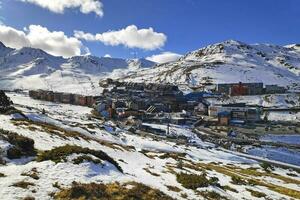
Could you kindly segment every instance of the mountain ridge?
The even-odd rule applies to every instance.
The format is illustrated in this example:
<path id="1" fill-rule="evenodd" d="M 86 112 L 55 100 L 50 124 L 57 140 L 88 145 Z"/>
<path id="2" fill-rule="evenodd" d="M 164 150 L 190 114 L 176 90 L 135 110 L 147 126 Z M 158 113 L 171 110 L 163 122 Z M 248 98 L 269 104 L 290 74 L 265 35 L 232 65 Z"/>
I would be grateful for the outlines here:
<path id="1" fill-rule="evenodd" d="M 142 68 L 149 68 L 157 63 L 143 59 L 130 59 L 114 58 L 98 57 L 90 55 L 76 56 L 65 58 L 51 55 L 44 51 L 43 50 L 29 47 L 24 47 L 20 49 L 15 49 L 7 47 L 0 41 L 0 85 L 2 89 L 43 89 L 63 91 L 67 91 L 74 90 L 75 93 L 92 93 L 99 92 L 98 84 L 99 78 L 120 69 L 128 72 Z M 98 91 L 94 91 L 96 87 Z"/>
<path id="2" fill-rule="evenodd" d="M 243 42 L 235 40 L 226 40 L 226 41 L 210 45 L 187 53 L 175 61 L 161 64 L 154 63 L 145 59 L 127 59 L 98 57 L 90 55 L 80 56 L 75 56 L 67 59 L 50 55 L 41 50 L 28 47 L 17 50 L 6 47 L 0 44 L 0 70 L 1 74 L 0 79 L 1 87 L 19 89 L 46 89 L 67 91 L 74 90 L 74 92 L 87 93 L 95 93 L 95 88 L 100 91 L 98 84 L 99 80 L 107 78 L 120 79 L 124 81 L 143 82 L 168 83 L 179 85 L 183 85 L 187 88 L 204 85 L 217 83 L 240 82 L 262 82 L 265 84 L 275 84 L 287 87 L 290 89 L 300 90 L 300 44 L 295 44 L 283 46 L 268 44 L 247 44 Z"/>
<path id="3" fill-rule="evenodd" d="M 203 84 L 219 83 L 238 82 L 263 82 L 266 84 L 276 84 L 300 89 L 300 53 L 294 48 L 298 45 L 287 46 L 283 46 L 268 44 L 254 44 L 250 45 L 236 40 L 228 40 L 223 42 L 210 45 L 187 53 L 176 61 L 157 65 L 152 69 L 141 70 L 132 75 L 126 77 L 125 80 L 130 81 L 141 82 L 145 81 L 148 82 L 171 83 L 179 85 L 188 85 L 197 86 Z"/>

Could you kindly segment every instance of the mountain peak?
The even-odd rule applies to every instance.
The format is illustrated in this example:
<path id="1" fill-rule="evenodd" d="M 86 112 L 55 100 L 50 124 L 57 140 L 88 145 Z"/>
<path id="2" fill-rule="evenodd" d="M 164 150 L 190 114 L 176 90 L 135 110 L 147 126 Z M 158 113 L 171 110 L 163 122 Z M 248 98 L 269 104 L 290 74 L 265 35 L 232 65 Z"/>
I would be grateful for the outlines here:
<path id="1" fill-rule="evenodd" d="M 13 51 L 13 49 L 8 47 L 5 45 L 3 45 L 5 44 L 0 41 L 0 57 L 7 55 L 9 52 Z"/>
<path id="2" fill-rule="evenodd" d="M 42 50 L 37 48 L 27 47 L 23 47 L 18 51 L 25 53 L 32 53 L 35 52 L 33 53 L 47 54 L 46 52 Z"/>
<path id="3" fill-rule="evenodd" d="M 284 47 L 291 49 L 295 51 L 300 52 L 300 44 L 289 44 L 291 45 L 287 45 Z"/>
<path id="4" fill-rule="evenodd" d="M 242 42 L 237 40 L 230 39 L 228 40 L 223 41 L 225 42 L 221 42 L 221 44 L 237 45 L 244 45 L 246 44 Z"/>
<path id="5" fill-rule="evenodd" d="M 0 48 L 7 48 L 4 44 L 0 41 Z"/>

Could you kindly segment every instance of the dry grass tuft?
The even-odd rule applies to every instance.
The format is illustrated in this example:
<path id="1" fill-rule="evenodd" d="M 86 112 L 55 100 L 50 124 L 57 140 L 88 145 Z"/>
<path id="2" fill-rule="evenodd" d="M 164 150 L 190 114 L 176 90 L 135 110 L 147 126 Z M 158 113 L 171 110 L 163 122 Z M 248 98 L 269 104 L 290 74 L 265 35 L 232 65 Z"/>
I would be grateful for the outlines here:
<path id="1" fill-rule="evenodd" d="M 204 174 L 202 175 L 193 174 L 179 173 L 181 174 L 176 174 L 176 178 L 179 183 L 184 187 L 188 189 L 192 189 L 196 190 L 197 188 L 204 187 L 208 187 L 209 185 L 209 181 Z"/>
<path id="2" fill-rule="evenodd" d="M 268 196 L 267 195 L 261 192 L 253 190 L 246 188 L 246 190 L 250 192 L 252 196 L 260 198 L 264 197 Z"/>
<path id="3" fill-rule="evenodd" d="M 11 186 L 16 187 L 17 187 L 21 188 L 26 189 L 30 186 L 34 186 L 35 184 L 28 182 L 24 181 L 20 181 L 20 182 L 15 183 Z"/>
<path id="4" fill-rule="evenodd" d="M 132 183 L 118 184 L 120 183 L 103 184 L 99 184 L 93 183 L 87 184 L 73 183 L 72 187 L 64 189 L 57 193 L 54 197 L 55 199 L 64 200 L 74 199 L 77 200 L 87 200 L 91 199 L 104 200 L 112 199 L 123 200 L 154 200 L 158 199 L 167 200 L 171 200 L 173 199 L 160 191 L 149 187 L 139 183 L 131 182 Z"/>
<path id="5" fill-rule="evenodd" d="M 99 150 L 98 151 L 80 147 L 81 146 L 77 146 L 65 145 L 67 146 L 63 146 L 55 148 L 51 150 L 42 152 L 37 158 L 37 161 L 42 162 L 40 161 L 51 160 L 57 163 L 59 162 L 66 161 L 67 156 L 71 155 L 72 154 L 90 154 L 100 159 L 101 160 L 107 161 L 114 165 L 120 172 L 123 172 L 122 168 L 119 165 L 114 159 L 109 156 L 104 152 Z"/>

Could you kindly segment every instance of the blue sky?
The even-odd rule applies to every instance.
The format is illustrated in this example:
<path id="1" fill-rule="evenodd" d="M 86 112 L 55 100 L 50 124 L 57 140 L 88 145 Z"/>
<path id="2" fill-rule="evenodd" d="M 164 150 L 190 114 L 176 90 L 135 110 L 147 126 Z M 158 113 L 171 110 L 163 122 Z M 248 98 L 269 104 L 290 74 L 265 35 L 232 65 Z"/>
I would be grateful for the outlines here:
<path id="1" fill-rule="evenodd" d="M 42 0 L 26 0 L 23 2 L 20 0 L 0 0 L 3 4 L 0 13 L 3 25 L 22 31 L 24 27 L 28 27 L 31 25 L 39 25 L 46 28 L 50 31 L 63 31 L 67 37 L 74 37 L 74 30 L 82 31 L 93 35 L 110 31 L 117 31 L 125 28 L 130 25 L 134 25 L 139 29 L 148 29 L 152 27 L 154 33 L 160 33 L 165 35 L 167 40 L 158 45 L 153 49 L 137 47 L 129 47 L 122 43 L 115 46 L 96 40 L 88 41 L 82 38 L 78 38 L 82 45 L 89 48 L 92 55 L 101 56 L 108 54 L 114 57 L 130 58 L 134 57 L 133 52 L 136 52 L 138 57 L 146 57 L 167 52 L 173 52 L 179 54 L 184 54 L 189 51 L 203 47 L 210 44 L 230 39 L 239 40 L 248 43 L 272 43 L 281 45 L 293 43 L 300 43 L 300 0 L 294 0 L 185 0 L 101 0 L 101 9 L 103 16 L 92 11 L 88 13 L 81 12 L 80 7 L 65 8 L 63 13 L 58 13 L 45 8 L 38 4 L 30 1 L 44 1 Z"/>

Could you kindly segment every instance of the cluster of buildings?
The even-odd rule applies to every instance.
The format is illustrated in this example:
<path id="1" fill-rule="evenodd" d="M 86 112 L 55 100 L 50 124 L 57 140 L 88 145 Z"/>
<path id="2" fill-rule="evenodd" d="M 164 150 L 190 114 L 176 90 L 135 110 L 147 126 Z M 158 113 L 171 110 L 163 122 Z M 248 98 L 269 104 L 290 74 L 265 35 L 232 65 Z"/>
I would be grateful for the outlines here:
<path id="1" fill-rule="evenodd" d="M 237 104 L 233 104 L 217 105 L 209 106 L 208 111 L 208 115 L 212 117 L 217 117 L 219 125 L 228 125 L 251 123 L 260 122 L 261 118 L 262 111 L 260 107 L 248 106 L 244 103 L 235 103 Z"/>
<path id="2" fill-rule="evenodd" d="M 29 92 L 29 96 L 34 99 L 59 103 L 63 103 L 76 105 L 92 107 L 96 102 L 96 98 L 98 97 L 91 96 L 87 96 L 76 94 L 67 93 L 59 92 L 48 91 L 42 90 L 30 90 Z"/>
<path id="3" fill-rule="evenodd" d="M 277 93 L 285 93 L 286 89 L 276 85 L 265 85 L 262 83 L 237 83 L 217 84 L 215 92 L 194 92 L 184 95 L 182 91 L 175 85 L 169 84 L 147 83 L 125 82 L 109 79 L 99 81 L 99 85 L 104 88 L 102 93 L 97 96 L 85 96 L 76 94 L 56 92 L 40 90 L 29 92 L 30 97 L 41 100 L 85 106 L 93 107 L 97 115 L 106 119 L 126 119 L 129 117 L 132 119 L 141 121 L 147 123 L 153 123 L 164 124 L 169 123 L 181 125 L 185 125 L 192 124 L 199 121 L 199 115 L 206 115 L 218 120 L 218 125 L 243 124 L 257 122 L 261 120 L 261 108 L 257 106 L 251 106 L 241 103 L 222 105 L 211 105 L 209 99 L 212 98 L 220 98 L 225 94 L 233 96 L 270 94 Z"/>
<path id="4" fill-rule="evenodd" d="M 216 84 L 216 92 L 229 95 L 232 96 L 254 95 L 271 94 L 276 94 L 285 93 L 287 92 L 286 88 L 281 86 L 275 85 L 265 85 L 264 87 L 264 84 L 260 82 L 254 83 L 244 83 L 241 82 L 237 83 L 230 83 Z"/>
<path id="5" fill-rule="evenodd" d="M 235 103 L 237 104 L 215 105 L 210 105 L 208 108 L 208 115 L 212 117 L 217 117 L 219 125 L 240 124 L 258 122 L 261 120 L 262 110 L 259 106 L 249 106 L 243 103 Z M 238 83 L 232 83 L 216 84 L 215 89 L 216 93 L 229 95 L 230 96 L 240 96 L 253 95 L 276 94 L 282 94 L 287 92 L 287 89 L 284 87 L 276 85 L 265 85 L 261 82 L 245 83 L 240 82 Z"/>
<path id="6" fill-rule="evenodd" d="M 108 79 L 100 82 L 100 86 L 105 87 L 105 88 L 100 99 L 98 97 L 95 107 L 100 115 L 106 118 L 124 118 L 132 116 L 145 120 L 159 120 L 157 116 L 158 113 L 173 113 L 180 112 L 183 110 L 188 110 L 193 109 L 195 105 L 191 102 L 188 102 L 182 92 L 177 86 L 169 84 L 140 83 L 115 81 Z"/>

